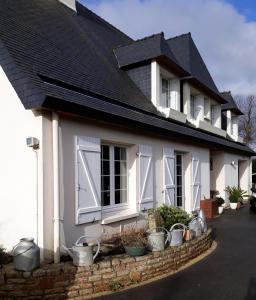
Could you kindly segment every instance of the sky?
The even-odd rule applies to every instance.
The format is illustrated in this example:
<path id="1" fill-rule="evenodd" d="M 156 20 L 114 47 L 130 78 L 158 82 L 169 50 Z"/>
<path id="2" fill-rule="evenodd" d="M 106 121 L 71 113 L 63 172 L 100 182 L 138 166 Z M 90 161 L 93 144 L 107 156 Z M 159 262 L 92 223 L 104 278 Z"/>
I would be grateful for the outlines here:
<path id="1" fill-rule="evenodd" d="M 235 95 L 242 95 L 256 94 L 256 0 L 80 0 L 82 3 L 116 27 L 135 39 L 137 39 L 163 31 L 167 38 L 190 32 L 216 84 L 220 91 L 231 91 Z"/>

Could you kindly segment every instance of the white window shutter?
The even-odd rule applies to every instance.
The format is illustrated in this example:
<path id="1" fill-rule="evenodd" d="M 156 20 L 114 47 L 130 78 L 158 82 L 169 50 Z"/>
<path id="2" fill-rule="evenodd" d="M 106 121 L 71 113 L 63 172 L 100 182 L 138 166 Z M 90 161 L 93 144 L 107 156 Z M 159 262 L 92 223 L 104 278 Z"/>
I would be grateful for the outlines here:
<path id="1" fill-rule="evenodd" d="M 101 219 L 101 150 L 100 139 L 96 138 L 88 137 L 76 137 L 76 219 L 76 225 L 96 221 Z"/>
<path id="2" fill-rule="evenodd" d="M 192 208 L 193 211 L 196 210 L 200 209 L 201 191 L 201 167 L 200 160 L 197 158 L 193 157 L 192 160 L 192 199 L 193 203 Z"/>
<path id="3" fill-rule="evenodd" d="M 175 162 L 174 149 L 166 147 L 164 147 L 163 150 L 163 186 L 164 184 L 163 191 L 163 199 L 165 204 L 168 205 L 174 205 L 175 203 Z"/>
<path id="4" fill-rule="evenodd" d="M 151 146 L 143 145 L 139 145 L 139 207 L 140 211 L 146 210 L 152 208 L 153 208 L 153 173 L 152 152 L 152 148 Z"/>

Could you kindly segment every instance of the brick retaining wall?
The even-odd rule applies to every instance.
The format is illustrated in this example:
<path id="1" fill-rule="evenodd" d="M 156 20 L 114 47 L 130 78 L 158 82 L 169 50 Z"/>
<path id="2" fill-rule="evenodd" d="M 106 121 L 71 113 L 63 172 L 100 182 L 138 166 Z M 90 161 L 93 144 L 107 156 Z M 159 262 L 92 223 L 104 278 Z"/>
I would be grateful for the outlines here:
<path id="1" fill-rule="evenodd" d="M 28 299 L 32 300 L 43 299 L 74 299 L 78 300 L 83 299 L 87 299 L 94 294 L 112 290 L 117 290 L 121 288 L 129 286 L 135 283 L 143 282 L 161 275 L 171 273 L 201 254 L 211 247 L 212 241 L 212 235 L 210 229 L 206 233 L 199 237 L 178 247 L 168 247 L 164 251 L 151 253 L 140 257 L 130 257 L 126 255 L 119 255 L 110 257 L 89 267 L 76 267 L 70 262 L 55 264 L 47 264 L 32 272 L 22 272 L 14 270 L 12 264 L 4 266 L 0 271 L 0 299 Z"/>

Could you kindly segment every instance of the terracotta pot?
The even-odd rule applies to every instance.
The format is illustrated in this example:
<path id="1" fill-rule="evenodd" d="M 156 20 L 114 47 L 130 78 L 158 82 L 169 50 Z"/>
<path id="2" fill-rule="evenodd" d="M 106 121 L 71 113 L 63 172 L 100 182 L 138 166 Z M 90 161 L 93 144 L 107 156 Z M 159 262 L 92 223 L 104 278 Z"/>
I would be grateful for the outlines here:
<path id="1" fill-rule="evenodd" d="M 193 239 L 194 234 L 193 236 L 193 230 L 187 229 L 185 231 L 184 240 L 187 241 L 191 241 L 189 240 Z"/>

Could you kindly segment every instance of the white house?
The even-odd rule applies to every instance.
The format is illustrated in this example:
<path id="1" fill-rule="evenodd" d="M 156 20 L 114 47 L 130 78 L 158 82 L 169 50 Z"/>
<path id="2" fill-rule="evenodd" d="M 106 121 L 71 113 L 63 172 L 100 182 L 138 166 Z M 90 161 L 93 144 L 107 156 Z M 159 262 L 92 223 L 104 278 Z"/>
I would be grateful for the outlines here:
<path id="1" fill-rule="evenodd" d="M 200 200 L 210 197 L 211 190 L 218 190 L 221 196 L 228 200 L 223 190 L 227 185 L 238 186 L 250 191 L 251 156 L 256 154 L 243 143 L 238 135 L 237 116 L 240 112 L 229 94 L 219 92 L 202 59 L 193 41 L 190 33 L 168 39 L 161 33 L 135 41 L 87 9 L 80 3 L 73 0 L 8 0 L 0 0 L 0 97 L 2 105 L 0 121 L 1 142 L 0 155 L 1 202 L 0 219 L 0 244 L 10 250 L 23 236 L 33 236 L 42 250 L 42 259 L 54 256 L 55 262 L 59 261 L 60 246 L 64 244 L 69 246 L 81 235 L 99 236 L 118 232 L 133 222 L 144 222 L 145 211 L 162 203 L 177 205 L 188 212 L 200 208 Z"/>

